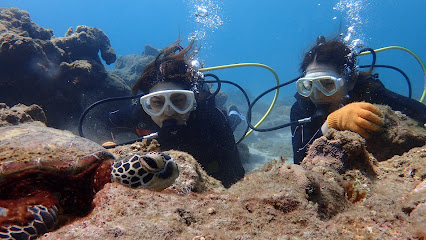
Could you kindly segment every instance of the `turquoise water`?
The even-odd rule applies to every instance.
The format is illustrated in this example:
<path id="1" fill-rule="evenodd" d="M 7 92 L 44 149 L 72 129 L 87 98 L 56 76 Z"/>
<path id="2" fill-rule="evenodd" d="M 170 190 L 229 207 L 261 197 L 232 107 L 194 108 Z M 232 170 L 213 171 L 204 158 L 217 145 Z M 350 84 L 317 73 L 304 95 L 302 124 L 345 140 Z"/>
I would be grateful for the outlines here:
<path id="1" fill-rule="evenodd" d="M 317 35 L 334 36 L 340 33 L 348 37 L 348 26 L 354 29 L 349 41 L 359 39 L 364 45 L 375 49 L 391 45 L 398 45 L 406 47 L 413 51 L 422 59 L 426 59 L 426 49 L 423 44 L 426 34 L 426 26 L 424 12 L 426 1 L 422 0 L 399 1 L 395 0 L 363 1 L 348 0 L 342 1 L 317 0 L 295 1 L 271 0 L 266 1 L 240 0 L 221 1 L 217 0 L 163 0 L 149 1 L 145 0 L 119 1 L 61 1 L 3 0 L 1 6 L 8 7 L 15 6 L 29 12 L 32 20 L 42 27 L 53 29 L 55 35 L 59 37 L 64 35 L 68 28 L 83 25 L 101 28 L 109 37 L 112 45 L 118 55 L 137 54 L 142 52 L 146 43 L 158 48 L 166 47 L 180 36 L 185 46 L 190 37 L 196 35 L 201 48 L 199 59 L 206 67 L 243 62 L 257 62 L 269 65 L 278 73 L 281 82 L 294 78 L 298 73 L 298 66 L 303 54 L 314 42 Z M 216 71 L 221 78 L 235 81 L 243 85 L 252 96 L 257 96 L 261 91 L 273 86 L 275 80 L 268 70 L 250 68 Z M 413 97 L 419 99 L 423 91 L 424 81 L 422 69 L 412 56 L 402 51 L 392 50 L 378 54 L 377 64 L 389 64 L 400 68 L 408 74 L 413 85 Z M 408 95 L 407 85 L 401 75 L 390 70 L 380 70 L 381 78 L 388 88 L 401 94 Z M 295 86 L 291 85 L 282 89 L 280 97 L 289 100 L 295 92 Z M 196 15 L 198 7 L 205 8 L 207 15 L 202 17 Z M 361 57 L 362 64 L 371 61 L 369 56 Z"/>

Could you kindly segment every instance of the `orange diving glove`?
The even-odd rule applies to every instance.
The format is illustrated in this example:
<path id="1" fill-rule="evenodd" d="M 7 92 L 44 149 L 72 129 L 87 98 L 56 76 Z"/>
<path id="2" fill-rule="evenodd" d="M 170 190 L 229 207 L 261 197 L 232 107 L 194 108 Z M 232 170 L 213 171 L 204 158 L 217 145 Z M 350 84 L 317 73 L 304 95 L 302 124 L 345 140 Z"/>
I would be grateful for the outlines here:
<path id="1" fill-rule="evenodd" d="M 329 127 L 339 130 L 350 130 L 359 134 L 365 138 L 369 138 L 370 136 L 369 132 L 373 132 L 377 131 L 384 122 L 383 120 L 383 116 L 379 109 L 373 105 L 369 103 L 363 102 L 356 102 L 347 105 L 331 113 L 327 118 L 327 122 Z"/>

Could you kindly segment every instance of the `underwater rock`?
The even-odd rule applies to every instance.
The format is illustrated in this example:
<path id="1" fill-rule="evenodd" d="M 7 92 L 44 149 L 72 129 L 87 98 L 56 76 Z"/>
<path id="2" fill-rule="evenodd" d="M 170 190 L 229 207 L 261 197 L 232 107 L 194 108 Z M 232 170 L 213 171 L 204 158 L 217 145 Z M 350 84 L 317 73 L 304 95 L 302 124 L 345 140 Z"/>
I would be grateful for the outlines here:
<path id="1" fill-rule="evenodd" d="M 1 101 L 11 106 L 21 103 L 27 105 L 36 104 L 42 107 L 46 114 L 47 120 L 47 125 L 58 128 L 73 129 L 78 123 L 79 116 L 85 108 L 96 101 L 104 98 L 131 94 L 130 88 L 117 76 L 109 74 L 98 55 L 99 50 L 107 65 L 113 63 L 117 57 L 111 46 L 108 38 L 101 29 L 84 26 L 78 26 L 75 32 L 70 29 L 65 37 L 54 37 L 52 30 L 42 28 L 32 21 L 28 13 L 15 8 L 0 8 L 0 91 Z"/>
<path id="2" fill-rule="evenodd" d="M 426 223 L 426 203 L 424 202 L 420 204 L 411 212 L 409 220 L 412 228 L 411 231 L 414 235 L 419 237 L 419 239 L 424 239 L 426 236 L 426 227 L 425 229 Z"/>
<path id="3" fill-rule="evenodd" d="M 416 188 L 410 192 L 406 198 L 406 199 L 403 204 L 402 211 L 411 216 L 411 213 L 418 207 L 422 205 L 420 204 L 425 204 L 426 200 L 426 180 L 423 181 L 423 182 L 416 186 Z"/>
<path id="4" fill-rule="evenodd" d="M 94 208 L 91 214 L 44 235 L 39 239 L 133 239 L 137 238 L 156 239 L 191 239 L 202 236 L 206 239 L 410 239 L 423 237 L 424 204 L 420 203 L 408 216 L 402 209 L 414 188 L 424 181 L 426 165 L 426 146 L 415 148 L 402 155 L 378 163 L 375 167 L 376 175 L 371 177 L 370 182 L 363 179 L 364 172 L 354 169 L 349 169 L 342 175 L 330 167 L 318 165 L 302 165 L 284 164 L 283 161 L 269 163 L 262 170 L 247 174 L 243 179 L 227 189 L 220 185 L 213 184 L 201 191 L 184 191 L 185 187 L 196 186 L 197 176 L 205 176 L 204 172 L 190 155 L 176 151 L 166 152 L 176 159 L 180 169 L 182 179 L 178 180 L 178 187 L 171 187 L 161 192 L 151 192 L 144 189 L 131 189 L 116 183 L 109 183 L 97 193 L 93 202 Z M 145 141 L 112 149 L 113 154 L 121 156 L 150 148 L 154 149 L 158 147 L 158 143 Z M 357 193 L 357 189 L 367 184 L 366 194 Z M 419 198 L 424 199 L 424 192 Z"/>
<path id="5" fill-rule="evenodd" d="M 113 70 L 111 70 L 111 74 L 115 74 L 124 80 L 128 84 L 126 85 L 132 86 L 138 79 L 141 75 L 146 66 L 154 60 L 156 56 L 160 53 L 161 49 L 157 49 L 149 45 L 145 45 L 145 51 L 140 55 L 132 54 L 123 56 L 119 56 Z"/>
<path id="6" fill-rule="evenodd" d="M 68 63 L 77 60 L 81 60 L 88 59 L 100 62 L 98 54 L 100 50 L 102 59 L 109 65 L 115 62 L 116 56 L 114 49 L 111 47 L 109 39 L 103 31 L 95 27 L 90 27 L 81 25 L 76 28 L 75 32 L 71 27 L 66 33 L 65 37 L 52 39 L 53 44 L 64 51 L 65 55 L 69 58 Z"/>
<path id="7" fill-rule="evenodd" d="M 15 125 L 29 122 L 38 121 L 42 123 L 46 123 L 47 121 L 44 111 L 42 110 L 40 106 L 34 104 L 30 106 L 27 106 L 22 104 L 18 104 L 10 108 L 4 103 L 0 103 L 0 127 L 5 126 Z"/>
<path id="8" fill-rule="evenodd" d="M 143 56 L 150 56 L 157 57 L 159 55 L 162 50 L 163 49 L 159 49 L 152 46 L 148 44 L 144 46 L 146 47 L 145 48 L 143 52 L 142 53 Z"/>
<path id="9" fill-rule="evenodd" d="M 377 160 L 382 161 L 392 158 L 393 156 L 403 154 L 414 147 L 423 146 L 426 141 L 426 129 L 417 122 L 399 112 L 391 110 L 388 106 L 377 105 L 384 115 L 384 124 L 378 132 L 372 134 L 371 138 L 366 140 L 358 134 L 351 131 L 339 131 L 331 128 L 326 135 L 315 140 L 309 148 L 308 152 L 302 163 L 306 165 L 318 165 L 330 167 L 342 173 L 349 169 L 359 169 L 363 171 L 370 172 L 371 177 L 375 175 L 374 170 Z"/>
<path id="10" fill-rule="evenodd" d="M 339 131 L 331 128 L 326 135 L 319 138 L 314 141 L 309 148 L 307 155 L 302 161 L 302 165 L 313 166 L 320 166 L 327 167 L 342 173 L 349 169 L 362 169 L 374 175 L 373 165 L 375 161 L 366 150 L 366 141 L 359 134 L 349 131 Z"/>
<path id="11" fill-rule="evenodd" d="M 206 192 L 220 192 L 225 190 L 224 186 L 222 185 L 220 181 L 208 175 L 198 162 L 188 153 L 172 150 L 170 150 L 165 152 L 165 153 L 174 158 L 178 165 L 179 171 L 179 176 L 174 183 L 170 188 L 181 194 L 187 194 L 191 192 L 199 193 Z"/>
<path id="12" fill-rule="evenodd" d="M 374 155 L 374 156 L 379 162 L 390 158 L 396 155 L 400 155 L 415 147 L 423 146 L 426 141 L 426 128 L 422 125 L 399 111 L 394 111 L 388 106 L 376 105 L 384 115 L 384 124 L 380 130 L 376 133 L 372 134 L 371 138 L 367 142 L 367 150 Z"/>
<path id="13" fill-rule="evenodd" d="M 196 236 L 203 236 L 207 239 L 266 239 L 287 231 L 297 233 L 295 227 L 309 222 L 320 227 L 323 223 L 315 218 L 315 207 L 307 203 L 303 189 L 293 189 L 288 181 L 276 174 L 278 168 L 274 168 L 273 172 L 263 174 L 258 176 L 254 174 L 249 176 L 241 182 L 227 190 L 219 192 L 210 192 L 182 194 L 168 190 L 158 193 L 141 190 L 135 191 L 116 184 L 107 184 L 103 190 L 97 194 L 94 201 L 95 207 L 92 216 L 76 221 L 54 232 L 46 234 L 40 239 L 53 239 L 59 236 L 63 239 L 71 239 L 75 237 L 93 239 L 97 238 L 112 239 L 117 236 L 116 231 L 111 232 L 111 229 L 117 229 L 120 234 L 120 239 L 146 238 L 151 239 L 192 239 Z M 265 191 L 259 191 L 260 186 L 265 187 Z M 140 221 L 141 218 L 150 220 Z"/>
<path id="14" fill-rule="evenodd" d="M 28 37 L 33 39 L 46 40 L 50 40 L 54 36 L 52 29 L 45 29 L 36 25 L 35 23 L 31 21 L 30 17 L 28 12 L 23 10 L 22 11 L 15 7 L 8 8 L 10 9 L 4 8 L 0 8 L 0 34 L 5 33 L 3 32 L 11 31 L 23 37 Z"/>
<path id="15" fill-rule="evenodd" d="M 350 201 L 346 198 L 343 178 L 336 172 L 330 169 L 320 168 L 316 167 L 308 170 L 299 165 L 291 164 L 285 164 L 280 167 L 279 172 L 283 176 L 290 181 L 294 182 L 295 188 L 304 190 L 309 201 L 316 203 L 317 211 L 317 215 L 319 219 L 326 220 L 341 212 L 346 208 L 350 206 Z"/>

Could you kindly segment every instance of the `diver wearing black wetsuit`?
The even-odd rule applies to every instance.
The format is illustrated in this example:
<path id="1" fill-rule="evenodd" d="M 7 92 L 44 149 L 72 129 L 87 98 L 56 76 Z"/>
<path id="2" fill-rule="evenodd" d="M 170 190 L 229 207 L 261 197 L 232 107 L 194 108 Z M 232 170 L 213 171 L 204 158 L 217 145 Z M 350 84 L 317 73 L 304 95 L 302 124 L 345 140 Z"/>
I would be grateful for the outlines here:
<path id="1" fill-rule="evenodd" d="M 347 103 L 365 101 L 366 102 L 390 106 L 394 111 L 400 111 L 410 117 L 422 123 L 426 123 L 426 105 L 415 100 L 398 94 L 385 88 L 381 81 L 377 79 L 372 75 L 365 77 L 360 75 L 353 90 L 349 94 L 349 98 L 347 99 Z M 321 114 L 324 117 L 313 118 L 312 122 L 297 126 L 292 125 L 293 143 L 294 163 L 300 164 L 306 154 L 308 146 L 316 139 L 323 135 L 321 128 L 329 112 L 326 109 L 325 112 Z M 296 101 L 292 106 L 290 115 L 291 121 L 295 121 L 301 119 L 313 116 L 317 111 L 316 107 L 309 98 L 305 98 L 296 93 L 295 97 Z"/>
<path id="2" fill-rule="evenodd" d="M 191 114 L 185 126 L 177 126 L 172 122 L 168 124 L 164 124 L 160 129 L 143 110 L 140 104 L 136 104 L 132 105 L 126 109 L 111 112 L 109 118 L 111 123 L 114 127 L 131 129 L 135 130 L 138 135 L 146 135 L 152 132 L 158 132 L 159 136 L 158 141 L 162 150 L 168 150 L 172 149 L 186 152 L 192 155 L 198 161 L 208 174 L 222 182 L 225 187 L 228 187 L 239 180 L 244 176 L 245 172 L 240 160 L 238 150 L 234 140 L 234 136 L 227 118 L 223 112 L 214 106 L 214 103 L 198 103 L 196 108 Z"/>

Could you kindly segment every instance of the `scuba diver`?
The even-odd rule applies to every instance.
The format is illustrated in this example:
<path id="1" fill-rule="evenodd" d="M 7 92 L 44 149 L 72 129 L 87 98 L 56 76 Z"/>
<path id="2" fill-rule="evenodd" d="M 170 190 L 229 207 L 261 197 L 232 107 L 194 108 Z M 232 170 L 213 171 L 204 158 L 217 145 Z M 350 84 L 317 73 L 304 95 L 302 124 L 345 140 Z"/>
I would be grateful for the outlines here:
<path id="1" fill-rule="evenodd" d="M 391 106 L 394 111 L 399 111 L 424 124 L 426 120 L 426 105 L 410 98 L 398 94 L 387 89 L 378 78 L 377 74 L 372 73 L 374 63 L 369 71 L 359 72 L 356 65 L 357 56 L 342 40 L 332 40 L 328 41 L 321 35 L 317 40 L 316 45 L 306 53 L 300 67 L 303 76 L 297 80 L 296 84 L 298 93 L 295 94 L 296 101 L 292 106 L 290 115 L 291 121 L 311 117 L 313 121 L 299 125 L 292 125 L 294 163 L 300 164 L 306 154 L 308 147 L 314 140 L 327 133 L 328 129 L 349 130 L 353 131 L 368 139 L 371 133 L 377 131 L 383 123 L 383 114 L 371 103 Z"/>
<path id="2" fill-rule="evenodd" d="M 108 113 L 110 125 L 122 131 L 126 129 L 134 131 L 140 136 L 158 132 L 158 140 L 162 151 L 172 149 L 186 152 L 190 154 L 199 162 L 209 175 L 221 181 L 225 187 L 229 187 L 244 176 L 245 171 L 241 163 L 231 127 L 236 125 L 241 119 L 236 116 L 235 108 L 229 117 L 215 106 L 215 97 L 208 89 L 203 82 L 203 75 L 191 62 L 196 53 L 193 40 L 186 48 L 179 47 L 179 40 L 161 51 L 161 52 L 152 63 L 148 65 L 132 88 L 133 95 L 140 91 L 144 94 L 137 103 L 122 109 Z"/>

